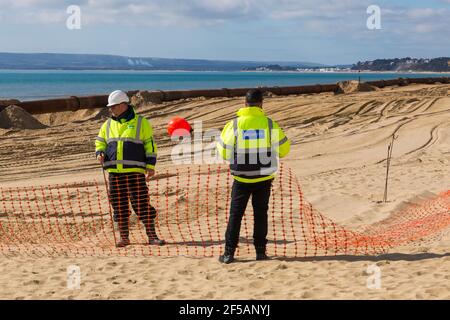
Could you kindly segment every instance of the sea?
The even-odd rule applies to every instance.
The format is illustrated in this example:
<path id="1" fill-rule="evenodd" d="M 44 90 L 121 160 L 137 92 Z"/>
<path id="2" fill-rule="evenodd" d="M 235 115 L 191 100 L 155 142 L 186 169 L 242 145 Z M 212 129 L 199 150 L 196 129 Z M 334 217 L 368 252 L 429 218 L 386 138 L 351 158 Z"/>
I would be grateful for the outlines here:
<path id="1" fill-rule="evenodd" d="M 90 71 L 46 70 L 0 70 L 0 99 L 16 99 L 23 101 L 91 95 L 106 94 L 118 89 L 125 90 L 173 90 L 264 87 L 269 86 L 292 86 L 316 84 L 328 84 L 346 80 L 353 80 L 370 81 L 383 79 L 427 77 L 440 77 L 448 75 L 436 73 L 358 73 L 346 72 L 342 73 L 326 72 L 313 72 L 309 73 L 297 72 L 225 72 L 203 71 L 196 72 L 178 71 Z"/>

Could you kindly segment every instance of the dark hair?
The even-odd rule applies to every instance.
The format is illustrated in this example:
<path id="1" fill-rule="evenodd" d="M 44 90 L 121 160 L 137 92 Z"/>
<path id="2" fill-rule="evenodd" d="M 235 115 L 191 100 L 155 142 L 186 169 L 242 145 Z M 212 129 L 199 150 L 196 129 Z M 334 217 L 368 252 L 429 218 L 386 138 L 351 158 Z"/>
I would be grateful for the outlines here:
<path id="1" fill-rule="evenodd" d="M 261 90 L 257 89 L 252 89 L 248 91 L 246 95 L 246 103 L 249 104 L 255 103 L 258 104 L 263 102 L 263 93 Z"/>

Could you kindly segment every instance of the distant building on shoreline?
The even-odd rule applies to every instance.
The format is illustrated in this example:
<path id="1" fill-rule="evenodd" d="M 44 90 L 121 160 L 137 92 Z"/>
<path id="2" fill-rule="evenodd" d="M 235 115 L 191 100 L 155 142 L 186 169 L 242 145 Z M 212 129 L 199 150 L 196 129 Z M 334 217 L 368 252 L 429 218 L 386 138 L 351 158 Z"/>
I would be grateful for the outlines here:
<path id="1" fill-rule="evenodd" d="M 330 72 L 352 72 L 351 67 L 302 67 L 304 68 L 298 67 L 286 67 L 278 65 L 266 65 L 268 66 L 249 67 L 243 68 L 242 71 L 247 71 L 270 72 L 318 72 L 323 73 Z"/>

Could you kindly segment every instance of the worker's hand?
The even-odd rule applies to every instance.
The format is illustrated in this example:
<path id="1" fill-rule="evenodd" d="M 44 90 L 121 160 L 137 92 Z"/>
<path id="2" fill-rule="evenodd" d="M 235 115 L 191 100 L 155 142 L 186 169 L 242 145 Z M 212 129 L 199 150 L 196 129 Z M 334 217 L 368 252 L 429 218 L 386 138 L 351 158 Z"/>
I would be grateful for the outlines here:
<path id="1" fill-rule="evenodd" d="M 97 157 L 97 159 L 99 162 L 99 163 L 103 165 L 105 158 L 105 157 L 104 153 L 100 153 Z"/>
<path id="2" fill-rule="evenodd" d="M 147 182 L 150 181 L 151 178 L 155 175 L 155 171 L 152 169 L 146 169 L 146 180 Z"/>

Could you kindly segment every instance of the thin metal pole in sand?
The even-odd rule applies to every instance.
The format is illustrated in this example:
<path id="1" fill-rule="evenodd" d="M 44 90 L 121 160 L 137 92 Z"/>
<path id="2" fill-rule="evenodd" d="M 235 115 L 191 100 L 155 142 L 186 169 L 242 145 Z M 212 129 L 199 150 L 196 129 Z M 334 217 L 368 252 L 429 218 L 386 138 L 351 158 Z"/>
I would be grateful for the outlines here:
<path id="1" fill-rule="evenodd" d="M 397 138 L 394 133 L 392 136 L 392 140 L 388 147 L 387 164 L 386 178 L 385 185 L 384 197 L 383 201 L 386 203 L 387 202 L 388 190 L 388 183 L 390 164 L 392 156 L 392 153 L 394 142 Z"/>
<path id="2" fill-rule="evenodd" d="M 106 178 L 104 165 L 102 163 L 101 167 L 104 179 L 106 191 L 108 196 L 108 203 L 110 208 L 109 212 L 113 231 L 114 240 L 116 247 L 118 242 L 117 241 L 115 231 L 115 227 L 112 215 L 111 197 L 109 191 L 108 186 L 108 182 Z"/>

